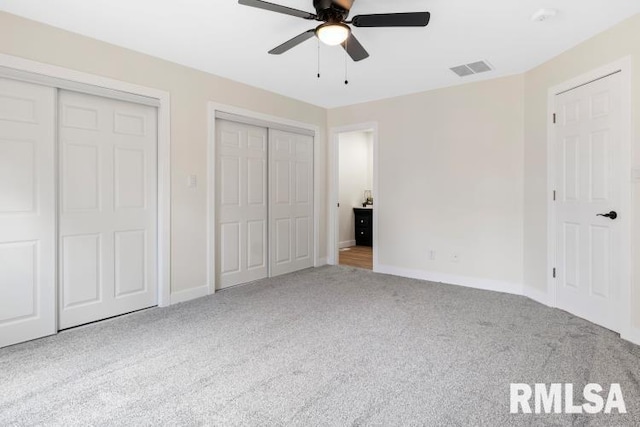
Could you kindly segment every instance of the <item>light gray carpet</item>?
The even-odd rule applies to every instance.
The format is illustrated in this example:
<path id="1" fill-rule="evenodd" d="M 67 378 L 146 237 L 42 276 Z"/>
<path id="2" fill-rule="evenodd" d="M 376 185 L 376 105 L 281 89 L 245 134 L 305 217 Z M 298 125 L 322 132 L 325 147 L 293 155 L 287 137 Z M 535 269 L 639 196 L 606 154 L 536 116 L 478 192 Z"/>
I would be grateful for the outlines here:
<path id="1" fill-rule="evenodd" d="M 526 298 L 387 276 L 345 267 L 323 267 L 228 290 L 215 295 L 165 309 L 154 309 L 66 332 L 56 336 L 0 350 L 0 425 L 300 425 L 440 425 L 640 425 L 640 347 L 628 344 L 613 333 L 558 310 L 549 309 Z M 509 383 L 574 382 L 580 391 L 584 382 L 621 383 L 629 416 L 509 415 Z"/>

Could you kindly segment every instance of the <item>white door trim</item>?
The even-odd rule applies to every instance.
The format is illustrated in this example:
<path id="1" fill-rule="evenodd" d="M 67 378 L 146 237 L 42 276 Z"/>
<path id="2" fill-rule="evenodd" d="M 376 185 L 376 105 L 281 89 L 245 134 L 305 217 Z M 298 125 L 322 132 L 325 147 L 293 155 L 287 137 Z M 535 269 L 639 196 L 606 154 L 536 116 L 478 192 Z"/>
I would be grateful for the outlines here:
<path id="1" fill-rule="evenodd" d="M 372 131 L 373 135 L 373 183 L 372 194 L 374 202 L 374 207 L 380 207 L 379 182 L 379 141 L 378 122 L 363 123 L 331 128 L 329 133 L 330 137 L 329 167 L 330 171 L 329 204 L 328 246 L 328 263 L 331 265 L 339 265 L 339 240 L 338 211 L 336 208 L 339 201 L 339 134 L 344 133 L 362 131 Z M 378 209 L 373 209 L 373 271 L 378 272 L 379 268 L 378 247 Z"/>
<path id="2" fill-rule="evenodd" d="M 547 240 L 548 244 L 547 251 L 548 255 L 547 266 L 547 304 L 553 307 L 557 306 L 556 294 L 557 282 L 553 275 L 553 270 L 556 266 L 557 255 L 556 220 L 556 209 L 554 201 L 554 192 L 557 188 L 556 183 L 556 152 L 554 148 L 555 134 L 553 119 L 556 95 L 608 76 L 614 73 L 620 72 L 622 76 L 622 111 L 621 147 L 624 152 L 623 181 L 621 211 L 626 213 L 621 215 L 622 229 L 621 237 L 625 248 L 621 261 L 623 266 L 621 274 L 620 292 L 617 302 L 621 337 L 632 341 L 634 335 L 631 314 L 631 305 L 633 301 L 631 297 L 632 281 L 631 263 L 632 249 L 631 239 L 633 211 L 631 179 L 632 160 L 632 106 L 631 102 L 632 72 L 632 58 L 628 56 L 548 89 L 547 163 Z"/>
<path id="3" fill-rule="evenodd" d="M 215 196 L 216 132 L 216 113 L 221 113 L 247 119 L 247 124 L 254 124 L 259 121 L 267 125 L 272 124 L 277 128 L 283 126 L 289 128 L 295 128 L 310 132 L 314 138 L 314 170 L 313 174 L 314 180 L 313 186 L 314 220 L 314 253 L 313 258 L 315 267 L 323 265 L 324 261 L 320 259 L 319 243 L 320 199 L 320 150 L 321 140 L 320 127 L 310 124 L 256 112 L 238 107 L 213 102 L 209 102 L 207 112 L 208 129 L 207 160 L 207 283 L 210 295 L 216 292 L 215 273 L 215 247 L 216 237 Z"/>
<path id="4" fill-rule="evenodd" d="M 171 264 L 170 259 L 171 235 L 170 152 L 170 96 L 169 92 L 65 68 L 0 53 L 0 67 L 4 67 L 12 71 L 20 71 L 30 73 L 29 80 L 33 83 L 56 88 L 56 79 L 64 80 L 73 84 L 90 86 L 96 89 L 92 94 L 102 93 L 109 98 L 109 90 L 112 96 L 123 100 L 130 99 L 137 96 L 154 99 L 159 102 L 158 113 L 158 244 L 158 306 L 162 307 L 170 305 L 170 288 Z M 15 72 L 0 71 L 0 76 L 16 79 Z M 82 91 L 82 87 L 77 85 L 77 90 Z"/>

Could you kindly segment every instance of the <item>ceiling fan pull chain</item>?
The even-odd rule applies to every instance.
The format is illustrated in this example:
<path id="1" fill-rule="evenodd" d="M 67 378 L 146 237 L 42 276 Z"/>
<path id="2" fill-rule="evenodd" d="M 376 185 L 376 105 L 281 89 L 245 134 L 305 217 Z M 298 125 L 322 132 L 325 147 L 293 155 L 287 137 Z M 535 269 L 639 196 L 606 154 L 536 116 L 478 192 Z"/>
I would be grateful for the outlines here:
<path id="1" fill-rule="evenodd" d="M 349 84 L 348 77 L 348 39 L 344 41 L 345 45 L 345 50 L 344 48 L 345 56 L 345 85 L 347 85 Z"/>
<path id="2" fill-rule="evenodd" d="M 321 47 L 320 45 L 320 41 L 321 40 L 317 39 L 318 45 L 318 68 L 317 77 L 318 79 L 321 77 L 320 68 L 321 70 L 320 59 L 320 51 Z"/>

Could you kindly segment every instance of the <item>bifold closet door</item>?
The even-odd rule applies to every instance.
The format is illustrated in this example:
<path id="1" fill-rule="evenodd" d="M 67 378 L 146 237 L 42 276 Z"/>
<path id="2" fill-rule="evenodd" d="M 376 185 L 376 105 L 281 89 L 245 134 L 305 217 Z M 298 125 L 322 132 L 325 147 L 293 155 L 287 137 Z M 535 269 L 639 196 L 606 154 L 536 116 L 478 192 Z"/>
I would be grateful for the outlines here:
<path id="1" fill-rule="evenodd" d="M 55 89 L 4 79 L 0 79 L 0 347 L 56 333 L 55 308 Z"/>
<path id="2" fill-rule="evenodd" d="M 311 267 L 313 264 L 313 137 L 277 130 L 269 129 L 270 205 L 270 242 L 271 246 L 270 265 L 271 277 Z"/>
<path id="3" fill-rule="evenodd" d="M 267 235 L 268 231 L 267 212 L 267 129 L 249 125 L 222 120 L 216 120 L 216 207 L 217 211 L 216 250 L 217 281 L 219 289 L 264 278 L 268 276 L 268 256 Z"/>
<path id="4" fill-rule="evenodd" d="M 59 328 L 63 329 L 157 305 L 157 110 L 151 107 L 72 92 L 60 91 L 58 118 L 60 187 L 59 196 Z"/>

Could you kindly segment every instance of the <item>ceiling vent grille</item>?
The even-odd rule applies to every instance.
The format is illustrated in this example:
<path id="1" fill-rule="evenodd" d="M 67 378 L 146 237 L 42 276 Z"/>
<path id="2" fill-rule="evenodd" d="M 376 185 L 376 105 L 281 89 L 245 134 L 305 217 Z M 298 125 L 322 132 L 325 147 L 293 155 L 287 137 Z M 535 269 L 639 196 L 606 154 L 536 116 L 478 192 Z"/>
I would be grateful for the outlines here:
<path id="1" fill-rule="evenodd" d="M 452 71 L 460 77 L 465 77 L 470 75 L 477 74 L 489 71 L 493 69 L 486 61 L 479 61 L 475 62 L 450 68 L 451 72 Z"/>

